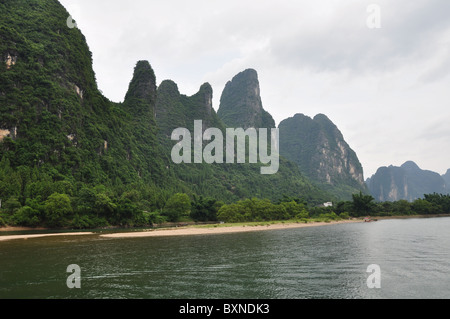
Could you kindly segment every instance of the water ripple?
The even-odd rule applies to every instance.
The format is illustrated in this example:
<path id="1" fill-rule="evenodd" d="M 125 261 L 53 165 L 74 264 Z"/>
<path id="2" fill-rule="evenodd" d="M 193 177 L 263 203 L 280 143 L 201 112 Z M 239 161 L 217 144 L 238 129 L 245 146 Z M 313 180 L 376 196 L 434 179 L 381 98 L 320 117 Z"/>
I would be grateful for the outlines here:
<path id="1" fill-rule="evenodd" d="M 139 238 L 123 240 L 105 240 L 98 237 L 61 239 L 51 238 L 25 242 L 5 242 L 0 245 L 0 297 L 39 298 L 212 298 L 284 298 L 288 299 L 317 298 L 420 298 L 448 298 L 450 283 L 450 236 L 448 230 L 450 226 L 450 218 L 407 220 L 388 220 L 375 223 L 349 224 L 321 227 L 250 233 L 164 238 Z M 64 285 L 67 278 L 66 267 L 70 264 L 77 264 L 82 268 L 82 290 L 70 290 Z M 368 275 L 367 266 L 371 264 L 378 264 L 381 268 L 382 289 L 368 289 L 366 282 Z"/>

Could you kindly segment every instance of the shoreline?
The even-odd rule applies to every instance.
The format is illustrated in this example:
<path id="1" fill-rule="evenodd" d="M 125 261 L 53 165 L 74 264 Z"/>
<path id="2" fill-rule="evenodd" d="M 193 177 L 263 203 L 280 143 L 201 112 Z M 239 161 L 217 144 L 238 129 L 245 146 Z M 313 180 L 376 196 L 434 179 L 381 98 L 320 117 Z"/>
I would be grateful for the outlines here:
<path id="1" fill-rule="evenodd" d="M 263 225 L 258 225 L 258 223 L 250 223 L 242 225 L 228 224 L 222 225 L 216 224 L 215 226 L 195 225 L 177 227 L 169 228 L 151 229 L 139 231 L 124 231 L 113 233 L 102 234 L 97 232 L 70 232 L 29 234 L 11 235 L 1 235 L 2 232 L 27 231 L 51 231 L 50 229 L 40 228 L 14 227 L 8 227 L 0 228 L 0 242 L 4 241 L 20 239 L 26 240 L 36 238 L 59 236 L 71 236 L 94 235 L 104 238 L 133 238 L 156 237 L 164 237 L 198 235 L 207 235 L 237 233 L 263 231 L 274 230 L 313 227 L 318 227 L 330 225 L 334 225 L 354 223 L 365 223 L 365 217 L 360 217 L 347 220 L 332 221 L 326 222 L 310 222 L 306 223 L 296 222 L 276 222 Z M 398 219 L 410 219 L 429 218 L 450 217 L 448 214 L 440 214 L 438 215 L 424 215 L 402 216 L 397 216 L 367 217 L 375 221 Z"/>
<path id="2" fill-rule="evenodd" d="M 228 234 L 233 233 L 239 233 L 263 231 L 274 230 L 300 228 L 313 227 L 317 227 L 321 226 L 364 222 L 363 220 L 357 219 L 353 220 L 347 220 L 324 222 L 300 223 L 277 223 L 265 225 L 259 225 L 233 226 L 233 224 L 220 227 L 197 227 L 193 226 L 181 227 L 173 229 L 164 229 L 136 232 L 129 232 L 106 234 L 101 234 L 100 237 L 109 238 L 133 238 L 156 237 L 164 237 L 168 236 L 172 237 L 177 236 L 202 235 Z"/>
<path id="3" fill-rule="evenodd" d="M 45 237 L 66 236 L 73 236 L 88 235 L 92 235 L 95 233 L 91 232 L 76 232 L 72 233 L 48 233 L 38 234 L 18 235 L 12 235 L 0 236 L 0 242 L 3 241 L 13 240 L 17 239 L 21 239 L 25 240 L 29 239 Z"/>
<path id="4" fill-rule="evenodd" d="M 121 232 L 104 234 L 93 232 L 79 232 L 30 234 L 16 235 L 10 235 L 0 236 L 0 242 L 4 241 L 21 239 L 25 240 L 35 238 L 59 236 L 70 236 L 93 235 L 97 234 L 103 238 L 133 238 L 177 236 L 202 235 L 208 235 L 250 232 L 285 229 L 315 227 L 330 225 L 365 222 L 361 219 L 352 219 L 350 220 L 345 220 L 325 222 L 295 223 L 296 222 L 282 223 L 282 222 L 264 225 L 243 225 L 225 224 L 225 226 L 210 227 L 206 227 L 203 225 L 194 225 L 170 228 L 152 229 L 140 231 Z M 22 227 L 15 229 L 11 227 L 8 227 L 8 231 L 20 230 L 23 231 L 28 229 Z"/>

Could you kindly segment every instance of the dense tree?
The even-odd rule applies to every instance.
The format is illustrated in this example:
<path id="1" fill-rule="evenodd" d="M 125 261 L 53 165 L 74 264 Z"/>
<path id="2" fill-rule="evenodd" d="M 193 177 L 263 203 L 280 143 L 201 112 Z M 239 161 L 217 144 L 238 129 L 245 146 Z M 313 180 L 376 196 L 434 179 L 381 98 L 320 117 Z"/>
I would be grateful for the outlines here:
<path id="1" fill-rule="evenodd" d="M 366 195 L 361 192 L 358 194 L 354 194 L 352 195 L 353 203 L 353 209 L 355 213 L 357 216 L 370 215 L 374 208 L 374 198 L 370 195 Z"/>
<path id="2" fill-rule="evenodd" d="M 42 221 L 40 217 L 40 212 L 28 206 L 25 206 L 21 208 L 11 217 L 11 220 L 14 225 L 30 227 L 34 227 L 39 225 Z"/>
<path id="3" fill-rule="evenodd" d="M 17 197 L 10 197 L 3 205 L 4 210 L 11 215 L 13 215 L 15 212 L 21 208 L 21 204 L 18 199 Z"/>
<path id="4" fill-rule="evenodd" d="M 295 218 L 297 217 L 301 219 L 308 218 L 309 214 L 304 204 L 303 203 L 299 203 L 295 201 L 290 201 L 292 202 L 283 202 L 279 205 L 284 208 L 289 218 Z"/>
<path id="5" fill-rule="evenodd" d="M 64 194 L 54 193 L 45 201 L 45 216 L 47 225 L 51 227 L 58 227 L 65 226 L 72 211 L 71 201 L 68 195 Z"/>
<path id="6" fill-rule="evenodd" d="M 446 195 L 434 193 L 432 194 L 428 194 L 424 196 L 426 201 L 431 202 L 429 203 L 433 204 L 437 211 L 444 213 L 450 213 L 450 195 Z"/>
<path id="7" fill-rule="evenodd" d="M 246 221 L 245 216 L 245 209 L 242 205 L 235 203 L 237 204 L 230 204 L 222 206 L 219 210 L 218 215 L 218 219 L 223 222 L 231 223 L 235 223 L 242 222 Z"/>
<path id="8" fill-rule="evenodd" d="M 267 199 L 261 199 L 253 198 L 239 201 L 236 203 L 222 206 L 218 213 L 218 219 L 225 222 L 246 222 L 261 221 L 282 220 L 286 220 L 292 218 L 305 218 L 309 215 L 302 203 L 298 205 L 295 201 L 291 202 L 284 202 L 278 205 L 271 203 L 271 201 Z"/>
<path id="9" fill-rule="evenodd" d="M 412 211 L 416 213 L 416 214 L 420 214 L 420 215 L 433 213 L 434 212 L 439 210 L 430 202 L 426 200 L 422 199 L 418 199 L 414 201 L 411 206 Z"/>
<path id="10" fill-rule="evenodd" d="M 410 215 L 412 212 L 411 207 L 411 203 L 405 200 L 401 200 L 393 202 L 392 207 L 395 212 L 401 215 Z"/>
<path id="11" fill-rule="evenodd" d="M 180 218 L 189 216 L 191 209 L 191 203 L 190 199 L 188 195 L 183 193 L 178 193 L 170 197 L 165 206 L 163 211 L 163 215 L 166 216 L 168 221 L 173 222 L 179 222 Z"/>
<path id="12" fill-rule="evenodd" d="M 192 208 L 190 216 L 194 221 L 200 221 L 204 222 L 209 221 L 217 221 L 217 214 L 219 210 L 223 203 L 212 198 L 206 198 L 202 196 L 195 196 L 194 194 L 194 198 L 192 204 Z"/>
<path id="13" fill-rule="evenodd" d="M 354 209 L 353 203 L 350 201 L 341 201 L 337 203 L 335 209 L 336 213 L 340 214 L 343 213 L 348 213 L 353 212 L 353 207 Z"/>

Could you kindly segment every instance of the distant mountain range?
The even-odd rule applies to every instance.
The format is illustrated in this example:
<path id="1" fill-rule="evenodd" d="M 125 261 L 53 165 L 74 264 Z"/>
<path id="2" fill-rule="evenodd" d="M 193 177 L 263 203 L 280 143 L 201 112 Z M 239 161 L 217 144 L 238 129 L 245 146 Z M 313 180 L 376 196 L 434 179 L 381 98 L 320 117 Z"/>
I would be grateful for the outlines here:
<path id="1" fill-rule="evenodd" d="M 415 162 L 408 161 L 399 167 L 392 166 L 379 168 L 376 173 L 371 178 L 367 179 L 366 183 L 371 194 L 378 201 L 393 201 L 404 200 L 413 201 L 419 198 L 423 198 L 425 194 L 430 194 L 434 193 L 443 194 L 450 194 L 450 169 L 442 176 L 435 172 L 427 170 L 422 170 Z"/>

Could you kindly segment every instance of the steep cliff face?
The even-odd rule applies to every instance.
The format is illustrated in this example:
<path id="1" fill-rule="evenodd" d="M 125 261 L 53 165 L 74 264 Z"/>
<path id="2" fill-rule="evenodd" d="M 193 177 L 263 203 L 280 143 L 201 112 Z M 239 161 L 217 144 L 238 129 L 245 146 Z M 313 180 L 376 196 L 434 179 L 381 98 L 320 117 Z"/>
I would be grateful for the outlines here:
<path id="1" fill-rule="evenodd" d="M 125 148 L 127 161 L 128 160 L 133 162 L 140 176 L 150 173 L 153 177 L 162 176 L 167 173 L 162 166 L 167 165 L 168 160 L 163 155 L 163 150 L 159 145 L 157 137 L 157 129 L 155 117 L 157 94 L 156 76 L 149 62 L 147 61 L 138 61 L 135 67 L 133 77 L 130 82 L 129 87 L 122 105 L 124 110 L 129 114 L 128 122 L 130 123 L 132 132 L 129 136 L 134 138 Z"/>
<path id="2" fill-rule="evenodd" d="M 446 188 L 445 182 L 442 176 L 437 173 L 431 171 L 423 170 L 412 161 L 408 161 L 399 167 L 392 166 L 379 168 L 375 174 L 367 182 L 368 187 L 373 197 L 379 201 L 393 201 L 404 200 L 413 201 L 419 198 L 423 198 L 425 194 L 430 194 L 434 193 L 445 194 L 450 192 Z"/>
<path id="3" fill-rule="evenodd" d="M 340 198 L 349 199 L 353 193 L 361 191 L 367 191 L 364 182 L 363 171 L 362 166 L 355 153 L 346 142 L 342 134 L 336 126 L 323 114 L 316 115 L 313 119 L 302 114 L 297 114 L 293 117 L 282 121 L 279 126 L 280 132 L 280 154 L 290 160 L 298 164 L 302 172 L 313 180 L 332 192 Z"/>
<path id="4" fill-rule="evenodd" d="M 0 129 L 15 141 L 21 138 L 33 138 L 38 135 L 47 137 L 47 141 L 41 145 L 34 145 L 40 150 L 35 150 L 38 161 L 48 161 L 51 156 L 48 150 L 62 152 L 61 147 L 52 144 L 57 140 L 59 145 L 66 142 L 66 136 L 73 135 L 75 142 L 79 141 L 78 146 L 83 147 L 81 127 L 83 118 L 92 115 L 92 99 L 102 99 L 98 93 L 94 73 L 92 69 L 92 58 L 84 37 L 78 29 L 69 29 L 65 22 L 69 14 L 57 1 L 18 1 L 1 1 L 0 6 L 0 55 L 4 63 L 0 63 Z M 27 129 L 32 126 L 44 122 L 53 127 L 53 131 L 37 133 Z M 100 108 L 106 107 L 103 101 L 96 104 Z"/>
<path id="5" fill-rule="evenodd" d="M 8 160 L 13 168 L 22 166 L 38 170 L 42 176 L 51 175 L 50 180 L 69 180 L 74 183 L 127 183 L 145 181 L 149 183 L 162 180 L 164 175 L 163 165 L 159 159 L 155 135 L 150 124 L 156 96 L 155 78 L 149 63 L 138 62 L 124 104 L 111 103 L 98 89 L 92 65 L 91 53 L 84 37 L 79 29 L 67 27 L 68 13 L 58 1 L 16 0 L 0 2 L 0 56 L 6 57 L 5 63 L 0 65 L 0 156 Z"/>
<path id="6" fill-rule="evenodd" d="M 221 97 L 218 113 L 219 118 L 229 127 L 240 128 L 275 128 L 275 122 L 270 114 L 263 109 L 260 93 L 260 87 L 257 72 L 252 69 L 248 69 L 236 75 L 231 81 L 226 84 Z"/>

